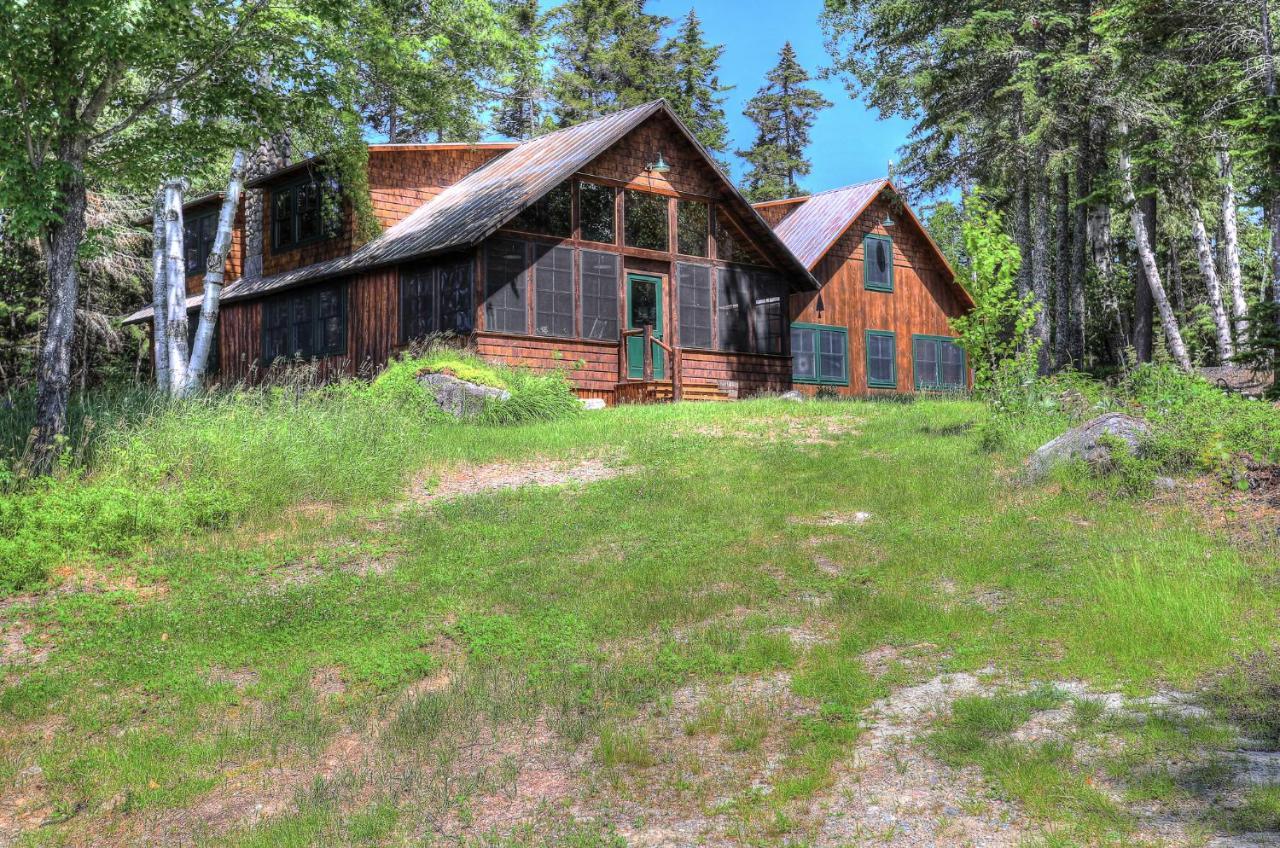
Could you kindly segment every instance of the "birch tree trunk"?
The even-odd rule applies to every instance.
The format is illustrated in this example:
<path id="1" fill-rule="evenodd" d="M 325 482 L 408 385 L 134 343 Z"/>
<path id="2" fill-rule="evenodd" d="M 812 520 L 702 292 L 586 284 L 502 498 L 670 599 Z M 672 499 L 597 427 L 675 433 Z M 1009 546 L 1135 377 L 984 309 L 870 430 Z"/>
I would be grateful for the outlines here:
<path id="1" fill-rule="evenodd" d="M 1237 345 L 1246 345 L 1248 336 L 1247 305 L 1244 294 L 1240 258 L 1236 202 L 1234 190 L 1233 167 L 1229 151 L 1224 143 L 1219 148 L 1218 155 L 1222 188 L 1222 212 L 1223 248 L 1225 252 L 1225 272 L 1227 289 L 1230 296 Z"/>
<path id="2" fill-rule="evenodd" d="M 1186 311 L 1185 302 L 1185 291 L 1178 240 L 1172 236 L 1169 240 L 1169 274 L 1173 289 L 1173 295 L 1175 311 L 1180 316 L 1185 316 Z"/>
<path id="3" fill-rule="evenodd" d="M 167 289 L 166 330 L 169 355 L 170 381 L 170 395 L 179 396 L 186 385 L 188 365 L 188 321 L 186 303 L 183 206 L 187 184 L 185 178 L 168 182 L 165 187 L 165 233 Z"/>
<path id="4" fill-rule="evenodd" d="M 1218 354 L 1221 361 L 1227 364 L 1234 356 L 1230 326 L 1224 305 L 1221 286 L 1214 260 L 1212 249 L 1198 205 L 1193 200 L 1190 206 L 1191 229 L 1201 274 L 1205 282 L 1212 318 L 1215 326 L 1216 344 Z"/>
<path id="5" fill-rule="evenodd" d="M 168 280 L 166 254 L 166 240 L 165 190 L 163 186 L 157 190 L 153 203 L 153 291 L 152 347 L 154 362 L 156 385 L 159 391 L 167 393 L 170 387 L 169 382 L 170 377 L 167 326 Z"/>
<path id="6" fill-rule="evenodd" d="M 1152 299 L 1161 319 L 1170 353 L 1179 366 L 1185 371 L 1191 371 L 1191 363 L 1182 338 L 1178 322 L 1163 286 L 1147 230 L 1144 212 L 1138 205 L 1133 186 L 1130 162 L 1127 147 L 1122 143 L 1119 152 L 1119 172 L 1124 200 L 1130 211 L 1131 224 L 1144 276 L 1149 286 Z M 1123 123 L 1120 128 L 1120 136 L 1126 136 Z"/>
<path id="7" fill-rule="evenodd" d="M 204 278 L 201 311 L 183 394 L 190 394 L 198 389 L 206 373 L 210 350 L 213 345 L 227 258 L 231 245 L 233 228 L 245 177 L 246 155 L 242 150 L 234 152 L 228 184 L 219 214 L 217 232 L 208 260 Z"/>
<path id="8" fill-rule="evenodd" d="M 1134 307 L 1132 341 L 1139 362 L 1149 362 L 1153 359 L 1154 337 L 1154 304 L 1150 281 L 1143 265 L 1140 261 L 1134 283 Z M 1157 212 L 1157 200 L 1154 192 L 1155 176 L 1150 166 L 1143 168 L 1139 178 L 1142 186 L 1153 189 L 1145 194 L 1138 202 L 1138 207 L 1142 214 L 1146 241 L 1139 248 L 1155 255 L 1156 250 Z"/>

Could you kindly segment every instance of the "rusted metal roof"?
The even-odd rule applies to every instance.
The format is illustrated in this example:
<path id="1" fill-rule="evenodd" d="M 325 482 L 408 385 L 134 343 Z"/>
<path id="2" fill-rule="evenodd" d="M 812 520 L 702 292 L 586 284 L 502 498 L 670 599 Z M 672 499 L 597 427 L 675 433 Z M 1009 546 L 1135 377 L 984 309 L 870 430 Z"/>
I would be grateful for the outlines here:
<path id="1" fill-rule="evenodd" d="M 799 207 L 780 222 L 776 229 L 777 234 L 792 252 L 809 270 L 813 270 L 831 247 L 889 182 L 886 178 L 874 180 L 814 194 L 803 201 Z"/>
<path id="2" fill-rule="evenodd" d="M 153 307 L 149 305 L 124 318 L 122 324 L 126 325 L 130 324 L 139 323 L 151 319 L 153 312 Z M 188 312 L 201 308 L 202 294 L 198 294 L 186 297 L 186 307 Z"/>

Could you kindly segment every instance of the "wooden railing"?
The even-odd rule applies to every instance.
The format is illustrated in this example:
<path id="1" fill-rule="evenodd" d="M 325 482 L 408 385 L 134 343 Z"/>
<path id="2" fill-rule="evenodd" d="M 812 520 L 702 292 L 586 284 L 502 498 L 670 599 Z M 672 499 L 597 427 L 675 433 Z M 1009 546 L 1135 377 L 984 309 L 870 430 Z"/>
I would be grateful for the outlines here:
<path id="1" fill-rule="evenodd" d="M 627 340 L 632 336 L 642 336 L 642 357 L 643 361 L 642 380 L 647 383 L 654 381 L 653 345 L 657 345 L 666 352 L 671 376 L 673 400 L 678 401 L 682 399 L 683 389 L 681 351 L 662 340 L 653 336 L 653 326 L 646 324 L 641 328 L 625 329 L 621 332 L 619 362 L 619 382 L 625 381 L 628 377 L 630 364 L 628 359 Z"/>

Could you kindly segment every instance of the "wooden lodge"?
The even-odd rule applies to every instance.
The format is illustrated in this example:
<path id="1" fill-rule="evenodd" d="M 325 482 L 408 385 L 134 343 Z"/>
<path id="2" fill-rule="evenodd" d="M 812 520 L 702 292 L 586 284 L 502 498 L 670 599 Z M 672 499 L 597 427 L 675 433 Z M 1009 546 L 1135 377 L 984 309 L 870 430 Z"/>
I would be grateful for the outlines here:
<path id="1" fill-rule="evenodd" d="M 325 376 L 371 374 L 415 340 L 445 334 L 462 340 L 484 357 L 516 366 L 562 369 L 582 397 L 616 402 L 727 398 L 825 385 L 853 393 L 882 388 L 857 363 L 849 337 L 881 326 L 905 338 L 947 336 L 946 318 L 969 304 L 926 232 L 908 211 L 892 238 L 891 306 L 866 300 L 861 284 L 862 232 L 873 233 L 896 195 L 887 182 L 860 204 L 847 197 L 846 210 L 859 206 L 814 260 L 803 239 L 824 239 L 814 228 L 832 193 L 751 207 L 665 104 L 660 100 L 521 143 L 370 145 L 368 163 L 370 196 L 382 233 L 359 244 L 350 205 L 310 159 L 251 181 L 245 189 L 262 194 L 260 232 L 245 232 L 246 210 L 240 210 L 222 301 L 216 355 L 219 380 L 252 382 L 299 359 L 314 363 Z M 197 309 L 219 195 L 194 200 L 184 208 L 190 309 Z M 911 353 L 895 352 L 895 375 L 910 373 Z M 845 346 L 840 380 L 834 374 L 839 327 Z M 125 321 L 150 321 L 149 306 Z"/>

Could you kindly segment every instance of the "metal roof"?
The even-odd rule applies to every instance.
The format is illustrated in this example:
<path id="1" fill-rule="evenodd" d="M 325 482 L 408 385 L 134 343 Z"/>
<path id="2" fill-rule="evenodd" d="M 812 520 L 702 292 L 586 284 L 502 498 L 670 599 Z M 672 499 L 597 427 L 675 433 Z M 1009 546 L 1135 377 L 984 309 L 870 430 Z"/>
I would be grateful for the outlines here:
<path id="1" fill-rule="evenodd" d="M 888 179 L 880 178 L 875 180 L 814 194 L 803 201 L 800 206 L 777 225 L 776 232 L 791 251 L 811 271 L 826 253 L 861 213 L 889 183 Z"/>

